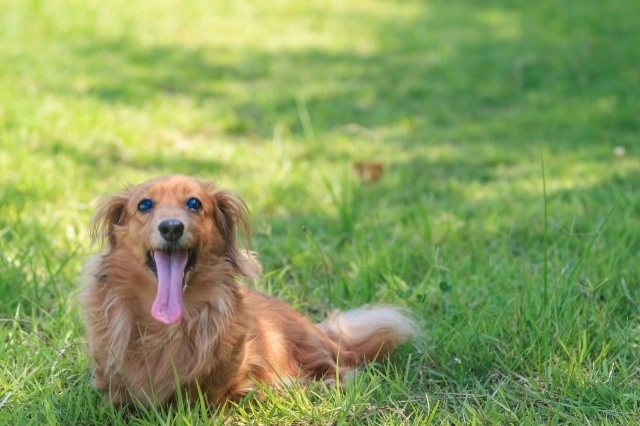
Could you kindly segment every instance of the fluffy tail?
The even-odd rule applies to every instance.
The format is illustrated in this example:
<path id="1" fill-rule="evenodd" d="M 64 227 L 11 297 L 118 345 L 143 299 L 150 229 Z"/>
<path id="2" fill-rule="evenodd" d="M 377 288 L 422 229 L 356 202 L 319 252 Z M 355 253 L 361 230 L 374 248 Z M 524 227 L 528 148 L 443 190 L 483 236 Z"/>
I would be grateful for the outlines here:
<path id="1" fill-rule="evenodd" d="M 328 315 L 327 319 L 316 325 L 325 335 L 339 346 L 339 352 L 340 364 L 358 365 L 365 361 L 374 361 L 384 358 L 397 346 L 405 341 L 409 340 L 417 335 L 417 329 L 414 321 L 397 308 L 388 306 L 371 306 L 345 312 L 335 311 Z"/>

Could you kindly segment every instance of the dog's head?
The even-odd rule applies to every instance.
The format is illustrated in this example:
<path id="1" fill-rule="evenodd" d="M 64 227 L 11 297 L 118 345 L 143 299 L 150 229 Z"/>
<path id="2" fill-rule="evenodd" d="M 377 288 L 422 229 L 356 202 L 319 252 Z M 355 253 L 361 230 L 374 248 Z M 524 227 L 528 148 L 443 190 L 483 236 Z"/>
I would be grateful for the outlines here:
<path id="1" fill-rule="evenodd" d="M 189 272 L 198 269 L 198 261 L 215 258 L 232 264 L 238 275 L 252 277 L 259 275 L 259 265 L 249 253 L 239 248 L 238 231 L 242 231 L 248 240 L 249 234 L 248 212 L 245 204 L 232 192 L 217 189 L 213 183 L 203 182 L 183 176 L 176 175 L 154 179 L 137 186 L 129 186 L 122 193 L 105 198 L 96 211 L 91 222 L 91 234 L 93 242 L 106 240 L 109 250 L 125 249 L 132 255 L 132 261 L 137 260 L 156 276 L 158 287 L 151 313 L 156 320 L 168 324 L 180 321 L 184 314 L 182 294 L 186 286 Z"/>

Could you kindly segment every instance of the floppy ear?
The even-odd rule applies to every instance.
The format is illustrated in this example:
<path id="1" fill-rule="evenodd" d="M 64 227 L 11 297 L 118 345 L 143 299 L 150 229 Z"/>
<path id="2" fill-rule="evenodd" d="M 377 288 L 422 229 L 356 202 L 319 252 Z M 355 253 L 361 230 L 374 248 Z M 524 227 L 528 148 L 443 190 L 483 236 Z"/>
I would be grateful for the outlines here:
<path id="1" fill-rule="evenodd" d="M 250 241 L 250 225 L 249 212 L 246 205 L 235 193 L 225 190 L 216 190 L 214 184 L 209 184 L 207 189 L 214 205 L 214 209 L 213 214 L 216 225 L 223 239 L 227 255 L 239 274 L 245 277 L 257 279 L 261 274 L 261 267 L 253 253 L 240 247 L 238 234 L 242 234 L 245 238 L 247 245 Z"/>
<path id="2" fill-rule="evenodd" d="M 101 202 L 91 218 L 89 230 L 92 244 L 98 243 L 102 245 L 106 239 L 112 249 L 116 244 L 115 226 L 123 225 L 125 207 L 129 197 L 129 190 L 127 189 L 122 194 L 112 195 L 104 198 Z"/>

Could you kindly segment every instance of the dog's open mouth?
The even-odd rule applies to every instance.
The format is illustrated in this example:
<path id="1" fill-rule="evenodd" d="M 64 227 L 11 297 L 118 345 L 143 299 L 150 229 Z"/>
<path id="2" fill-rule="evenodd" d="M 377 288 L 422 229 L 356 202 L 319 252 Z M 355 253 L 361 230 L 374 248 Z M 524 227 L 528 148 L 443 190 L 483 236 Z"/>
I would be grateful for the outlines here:
<path id="1" fill-rule="evenodd" d="M 167 324 L 175 323 L 181 320 L 184 314 L 184 308 L 182 298 L 182 293 L 186 285 L 186 275 L 195 265 L 197 257 L 195 250 L 179 249 L 171 250 L 156 250 L 148 252 L 147 257 L 147 264 L 156 276 L 158 285 L 156 297 L 151 310 L 152 317 L 160 322 Z"/>

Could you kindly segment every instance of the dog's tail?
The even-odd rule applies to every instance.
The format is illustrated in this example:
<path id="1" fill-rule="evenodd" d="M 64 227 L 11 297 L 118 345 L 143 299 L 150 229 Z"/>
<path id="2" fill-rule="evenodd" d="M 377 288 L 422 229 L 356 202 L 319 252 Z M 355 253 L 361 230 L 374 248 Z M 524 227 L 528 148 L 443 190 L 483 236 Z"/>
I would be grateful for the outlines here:
<path id="1" fill-rule="evenodd" d="M 387 306 L 371 306 L 345 312 L 335 311 L 329 314 L 327 319 L 316 325 L 325 335 L 339 346 L 339 361 L 341 365 L 358 365 L 366 361 L 380 360 L 388 355 L 390 351 L 400 344 L 415 337 L 417 333 L 417 328 L 415 322 L 399 308 Z"/>

